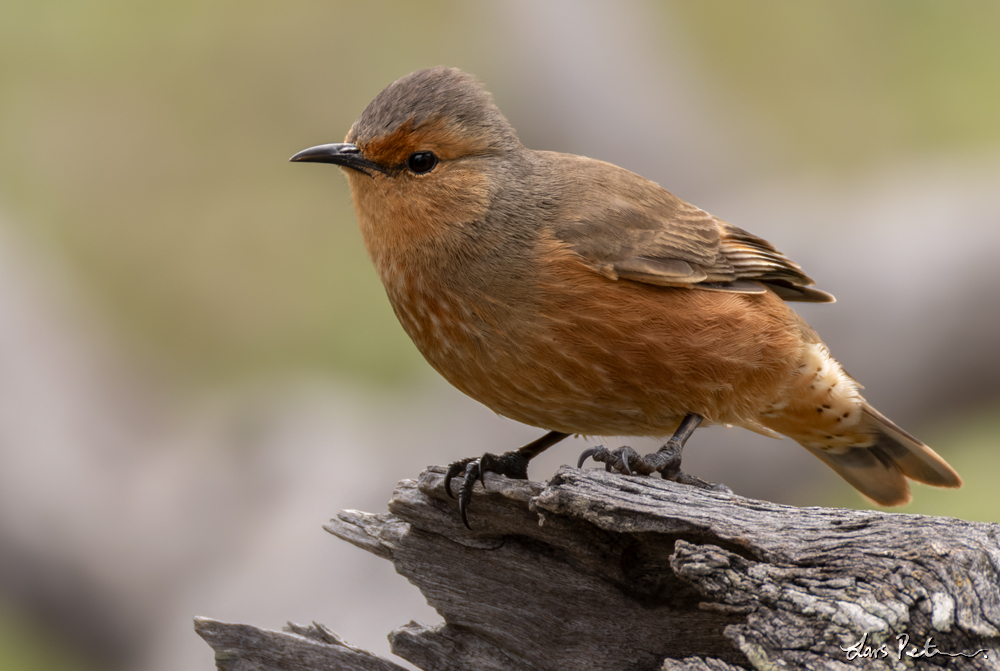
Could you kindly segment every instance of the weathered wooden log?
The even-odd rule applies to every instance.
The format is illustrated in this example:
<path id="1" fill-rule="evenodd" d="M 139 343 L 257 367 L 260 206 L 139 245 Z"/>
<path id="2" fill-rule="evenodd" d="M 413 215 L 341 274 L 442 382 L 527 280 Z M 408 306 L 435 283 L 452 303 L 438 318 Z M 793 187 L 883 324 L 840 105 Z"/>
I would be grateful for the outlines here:
<path id="1" fill-rule="evenodd" d="M 680 485 L 668 481 L 562 467 L 548 484 L 488 476 L 485 491 L 477 487 L 470 514 L 471 532 L 462 525 L 454 503 L 443 491 L 443 468 L 430 468 L 416 481 L 400 482 L 386 515 L 343 510 L 326 528 L 333 534 L 394 563 L 396 569 L 418 587 L 445 622 L 431 627 L 411 622 L 389 635 L 393 652 L 426 671 L 576 669 L 723 671 L 739 667 L 762 669 L 894 669 L 939 666 L 960 669 L 1000 669 L 1000 525 L 907 514 L 784 506 Z M 289 626 L 283 634 L 199 618 L 196 628 L 215 650 L 219 670 L 398 669 L 397 665 L 350 646 L 322 627 Z"/>

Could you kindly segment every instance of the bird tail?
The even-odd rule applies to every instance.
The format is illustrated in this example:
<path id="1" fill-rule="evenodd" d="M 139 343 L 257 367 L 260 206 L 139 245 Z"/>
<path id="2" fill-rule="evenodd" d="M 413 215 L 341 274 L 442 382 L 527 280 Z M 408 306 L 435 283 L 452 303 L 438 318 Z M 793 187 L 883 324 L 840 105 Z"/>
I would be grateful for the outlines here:
<path id="1" fill-rule="evenodd" d="M 934 451 L 900 428 L 866 402 L 862 402 L 863 419 L 859 428 L 870 436 L 870 444 L 836 449 L 824 449 L 813 444 L 804 446 L 868 498 L 881 505 L 888 506 L 902 505 L 912 500 L 907 478 L 934 486 L 945 487 L 961 487 L 961 478 L 949 464 Z"/>

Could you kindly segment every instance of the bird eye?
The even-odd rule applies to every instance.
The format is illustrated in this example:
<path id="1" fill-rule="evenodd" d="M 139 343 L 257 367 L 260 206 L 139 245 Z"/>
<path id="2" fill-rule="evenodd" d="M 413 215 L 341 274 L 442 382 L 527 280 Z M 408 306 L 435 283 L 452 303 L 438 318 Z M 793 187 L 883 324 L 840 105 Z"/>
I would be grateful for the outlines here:
<path id="1" fill-rule="evenodd" d="M 407 166 L 409 170 L 416 174 L 422 174 L 431 171 L 437 164 L 438 160 L 434 153 L 426 151 L 412 153 L 407 160 Z"/>

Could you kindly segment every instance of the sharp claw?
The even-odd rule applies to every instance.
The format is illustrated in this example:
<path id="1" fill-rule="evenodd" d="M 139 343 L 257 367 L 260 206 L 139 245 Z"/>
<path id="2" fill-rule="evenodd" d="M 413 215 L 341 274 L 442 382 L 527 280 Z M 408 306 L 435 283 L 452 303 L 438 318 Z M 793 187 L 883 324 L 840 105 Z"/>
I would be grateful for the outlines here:
<path id="1" fill-rule="evenodd" d="M 451 481 L 460 473 L 464 471 L 469 460 L 461 460 L 451 463 L 445 475 L 444 485 L 447 495 L 451 498 L 456 498 L 451 487 Z"/>
<path id="2" fill-rule="evenodd" d="M 468 506 L 471 500 L 471 488 L 467 488 L 468 482 L 466 479 L 463 483 L 458 496 L 458 506 L 461 519 L 464 525 L 471 531 L 471 527 L 467 517 Z"/>
<path id="3" fill-rule="evenodd" d="M 579 458 L 577 469 L 582 468 L 585 461 L 589 458 L 598 453 L 602 448 L 601 446 L 589 448 L 582 453 Z"/>
<path id="4" fill-rule="evenodd" d="M 466 474 L 459 491 L 458 504 L 461 517 L 463 523 L 471 532 L 471 528 L 467 516 L 468 508 L 471 502 L 473 489 L 477 479 L 482 480 L 485 488 L 485 482 L 481 467 L 481 460 L 477 459 L 468 463 L 465 469 Z"/>
<path id="5" fill-rule="evenodd" d="M 467 515 L 467 508 L 465 499 L 463 497 L 459 499 L 459 508 L 461 519 L 464 525 L 467 529 L 471 531 L 471 527 L 468 520 Z"/>
<path id="6" fill-rule="evenodd" d="M 618 457 L 622 464 L 624 468 L 625 473 L 629 475 L 633 475 L 632 471 L 628 462 L 627 456 L 623 450 L 619 450 Z"/>
<path id="7" fill-rule="evenodd" d="M 476 479 L 481 480 L 485 489 L 485 472 L 495 472 L 498 465 L 496 460 L 493 455 L 486 453 L 476 461 L 478 466 Z M 475 480 L 473 482 L 474 485 Z"/>

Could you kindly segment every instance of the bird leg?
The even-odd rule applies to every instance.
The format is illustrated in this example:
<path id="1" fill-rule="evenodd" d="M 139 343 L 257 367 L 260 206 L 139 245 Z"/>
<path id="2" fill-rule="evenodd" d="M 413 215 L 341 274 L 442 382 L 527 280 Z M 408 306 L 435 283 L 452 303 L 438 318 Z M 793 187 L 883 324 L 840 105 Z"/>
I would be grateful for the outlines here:
<path id="1" fill-rule="evenodd" d="M 588 456 L 597 462 L 604 463 L 607 471 L 615 470 L 621 473 L 630 475 L 634 473 L 649 475 L 654 472 L 659 472 L 664 479 L 701 488 L 732 493 L 725 485 L 710 483 L 680 470 L 683 447 L 704 418 L 694 413 L 688 413 L 681 422 L 674 434 L 656 453 L 641 456 L 631 447 L 625 446 L 613 451 L 601 446 L 591 448 L 582 453 L 577 465 L 581 468 Z"/>
<path id="2" fill-rule="evenodd" d="M 529 461 L 553 445 L 566 438 L 569 434 L 551 431 L 540 438 L 518 449 L 498 455 L 487 453 L 478 458 L 467 458 L 451 463 L 445 475 L 445 489 L 450 498 L 455 498 L 451 488 L 451 480 L 464 471 L 465 475 L 458 491 L 459 510 L 464 525 L 471 530 L 467 517 L 467 513 L 471 500 L 473 488 L 476 480 L 482 480 L 485 488 L 484 473 L 490 472 L 516 479 L 527 479 L 527 467 Z"/>

